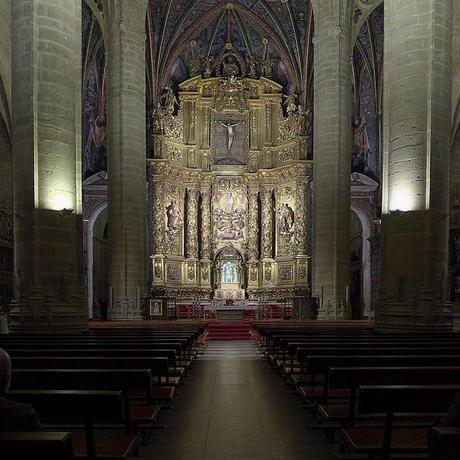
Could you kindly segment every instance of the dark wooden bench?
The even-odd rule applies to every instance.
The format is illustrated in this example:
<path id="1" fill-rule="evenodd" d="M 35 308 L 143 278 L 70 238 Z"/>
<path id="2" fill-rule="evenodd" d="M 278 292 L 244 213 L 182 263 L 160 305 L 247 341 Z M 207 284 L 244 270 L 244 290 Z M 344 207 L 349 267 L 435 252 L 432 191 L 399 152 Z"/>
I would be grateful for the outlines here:
<path id="1" fill-rule="evenodd" d="M 353 426 L 355 422 L 357 392 L 358 386 L 369 385 L 460 385 L 460 367 L 443 367 L 437 366 L 435 367 L 348 367 L 330 368 L 328 380 L 329 384 L 329 390 L 339 390 L 348 389 L 350 393 L 349 400 L 345 403 L 340 404 L 327 402 L 318 406 L 318 415 L 323 422 L 338 422 L 343 426 Z M 373 414 L 372 419 L 383 418 L 383 414 Z M 367 420 L 369 416 L 363 418 Z"/>
<path id="2" fill-rule="evenodd" d="M 34 408 L 44 426 L 77 429 L 84 429 L 84 435 L 79 431 L 73 433 L 73 449 L 75 458 L 123 460 L 131 456 L 139 443 L 137 436 L 128 434 L 130 425 L 129 406 L 121 391 L 100 391 L 16 390 L 11 392 L 10 396 L 13 400 L 23 403 L 31 404 Z M 113 433 L 106 435 L 106 429 L 117 430 Z M 104 434 L 97 429 L 104 428 Z"/>
<path id="3" fill-rule="evenodd" d="M 154 348 L 152 349 L 55 349 L 9 349 L 7 350 L 11 357 L 82 357 L 104 357 L 108 358 L 117 357 L 128 357 L 159 358 L 164 357 L 168 359 L 169 368 L 169 375 L 177 377 L 185 377 L 187 368 L 184 366 L 179 366 L 175 349 Z"/>
<path id="4" fill-rule="evenodd" d="M 346 428 L 341 431 L 341 442 L 343 450 L 357 454 L 367 454 L 369 458 L 374 458 L 377 453 L 384 460 L 390 459 L 390 453 L 408 454 L 427 453 L 429 446 L 429 434 L 430 428 L 425 426 L 417 426 L 416 422 L 411 425 L 393 427 L 394 413 L 446 413 L 454 398 L 456 392 L 460 390 L 460 386 L 425 386 L 413 385 L 389 386 L 382 385 L 378 386 L 363 386 L 358 389 L 358 403 L 357 410 L 358 414 L 366 414 L 385 413 L 384 426 L 368 427 L 358 427 Z"/>
<path id="5" fill-rule="evenodd" d="M 460 456 L 460 427 L 434 427 L 430 434 L 430 460 L 458 460 Z"/>
<path id="6" fill-rule="evenodd" d="M 127 396 L 137 400 L 139 404 L 130 404 L 130 419 L 135 433 L 141 432 L 144 443 L 153 429 L 162 426 L 157 423 L 160 412 L 161 406 L 155 402 L 152 393 L 151 371 L 148 369 L 21 369 L 12 369 L 12 390 L 27 390 L 31 389 L 46 390 L 112 390 L 123 391 Z"/>
<path id="7" fill-rule="evenodd" d="M 408 355 L 402 356 L 398 355 L 392 356 L 388 355 L 376 356 L 316 356 L 306 355 L 303 359 L 305 372 L 312 375 L 312 379 L 311 383 L 299 385 L 298 389 L 300 393 L 307 401 L 314 402 L 319 401 L 323 403 L 327 397 L 332 398 L 336 397 L 349 399 L 349 391 L 343 390 L 328 391 L 329 384 L 328 382 L 329 368 L 334 367 L 415 367 L 440 366 L 460 366 L 460 356 L 454 355 L 431 355 L 427 356 L 421 355 Z M 322 376 L 323 381 L 319 386 L 315 379 L 318 375 Z"/>
<path id="8" fill-rule="evenodd" d="M 74 460 L 72 444 L 72 437 L 70 432 L 13 432 L 11 433 L 0 433 L 0 455 L 2 460 L 30 460 L 35 459 L 58 460 Z"/>

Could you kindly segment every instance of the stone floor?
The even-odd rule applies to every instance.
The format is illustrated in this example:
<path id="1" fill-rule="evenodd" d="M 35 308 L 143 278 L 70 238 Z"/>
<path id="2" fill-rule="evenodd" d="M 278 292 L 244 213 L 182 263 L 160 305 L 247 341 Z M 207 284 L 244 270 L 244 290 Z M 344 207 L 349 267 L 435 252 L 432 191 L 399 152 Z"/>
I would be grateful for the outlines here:
<path id="1" fill-rule="evenodd" d="M 228 459 L 237 460 L 281 459 L 290 460 L 331 460 L 335 458 L 333 446 L 327 443 L 320 433 L 311 429 L 313 421 L 308 412 L 300 409 L 298 400 L 288 392 L 280 380 L 260 357 L 250 341 L 233 341 L 229 342 L 211 342 L 190 378 L 190 382 L 184 386 L 173 410 L 163 412 L 162 421 L 168 424 L 166 430 L 155 431 L 152 443 L 141 448 L 140 459 L 189 460 L 201 459 L 212 460 Z"/>

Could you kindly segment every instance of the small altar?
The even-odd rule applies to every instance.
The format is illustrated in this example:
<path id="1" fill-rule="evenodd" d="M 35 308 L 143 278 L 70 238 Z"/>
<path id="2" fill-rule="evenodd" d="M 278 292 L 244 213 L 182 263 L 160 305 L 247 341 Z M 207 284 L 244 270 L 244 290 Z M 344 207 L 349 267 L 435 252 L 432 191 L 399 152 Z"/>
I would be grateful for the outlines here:
<path id="1" fill-rule="evenodd" d="M 226 307 L 228 308 L 224 308 L 216 310 L 217 318 L 219 321 L 226 322 L 243 322 L 244 320 L 244 309 L 242 308 L 231 308 Z"/>

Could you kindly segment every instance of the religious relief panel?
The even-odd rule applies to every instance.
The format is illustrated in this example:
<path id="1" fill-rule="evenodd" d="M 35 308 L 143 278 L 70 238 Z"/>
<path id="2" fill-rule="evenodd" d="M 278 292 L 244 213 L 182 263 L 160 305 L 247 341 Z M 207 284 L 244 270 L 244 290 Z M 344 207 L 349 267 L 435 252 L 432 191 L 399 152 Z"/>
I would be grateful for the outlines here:
<path id="1" fill-rule="evenodd" d="M 295 231 L 295 201 L 293 192 L 290 187 L 282 187 L 276 191 L 277 224 L 277 256 L 284 256 L 293 254 L 294 243 L 295 241 L 294 235 Z"/>
<path id="2" fill-rule="evenodd" d="M 245 186 L 240 178 L 234 178 L 227 177 L 223 178 L 219 178 L 214 187 L 213 196 L 213 231 L 215 244 L 218 248 L 232 242 L 241 248 L 246 238 L 247 198 Z"/>

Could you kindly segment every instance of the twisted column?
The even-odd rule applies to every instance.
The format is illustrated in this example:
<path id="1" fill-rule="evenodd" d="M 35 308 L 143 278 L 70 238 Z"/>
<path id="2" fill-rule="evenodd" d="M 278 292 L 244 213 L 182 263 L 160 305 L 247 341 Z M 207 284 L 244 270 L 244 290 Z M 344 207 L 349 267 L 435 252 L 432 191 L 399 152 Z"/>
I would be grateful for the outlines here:
<path id="1" fill-rule="evenodd" d="M 190 259 L 198 259 L 198 200 L 199 194 L 197 189 L 191 187 L 187 188 L 186 199 L 186 220 L 187 231 L 186 236 L 186 257 Z"/>
<path id="2" fill-rule="evenodd" d="M 273 205 L 272 188 L 266 188 L 261 192 L 262 228 L 262 255 L 261 253 L 263 259 L 273 259 L 273 226 L 274 222 L 273 217 Z"/>
<path id="3" fill-rule="evenodd" d="M 201 190 L 201 259 L 209 260 L 211 257 L 212 235 L 211 234 L 211 191 L 209 186 L 207 186 Z"/>
<path id="4" fill-rule="evenodd" d="M 259 258 L 259 215 L 258 190 L 250 187 L 248 193 L 248 216 L 249 228 L 248 249 L 249 261 L 257 261 Z"/>

